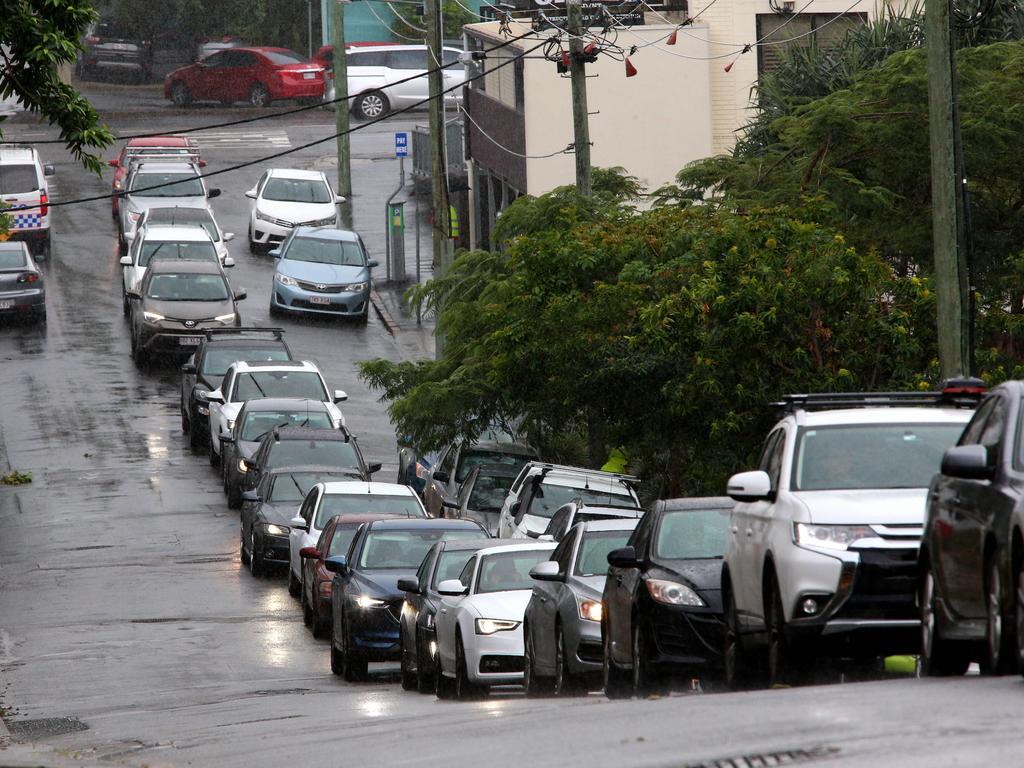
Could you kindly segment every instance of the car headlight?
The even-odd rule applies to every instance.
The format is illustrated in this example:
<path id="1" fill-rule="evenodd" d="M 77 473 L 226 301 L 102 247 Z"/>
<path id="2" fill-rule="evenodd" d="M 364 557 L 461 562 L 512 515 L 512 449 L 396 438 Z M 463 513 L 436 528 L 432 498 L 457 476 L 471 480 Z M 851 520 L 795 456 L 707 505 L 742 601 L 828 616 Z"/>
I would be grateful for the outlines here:
<path id="1" fill-rule="evenodd" d="M 118 180 L 114 182 L 114 189 L 119 190 L 122 188 L 123 184 L 122 180 Z"/>
<path id="2" fill-rule="evenodd" d="M 280 226 L 287 227 L 291 227 L 293 226 L 292 222 L 275 218 L 261 212 L 257 209 L 256 216 L 257 219 Z"/>
<path id="3" fill-rule="evenodd" d="M 286 526 L 283 526 L 276 524 L 269 523 L 264 525 L 264 530 L 266 534 L 281 536 L 288 535 L 290 532 L 290 528 Z"/>
<path id="4" fill-rule="evenodd" d="M 596 622 L 600 622 L 602 619 L 603 609 L 601 601 L 587 599 L 577 598 L 579 613 L 581 619 Z"/>
<path id="5" fill-rule="evenodd" d="M 426 628 L 430 629 L 434 629 L 434 617 L 433 613 L 426 613 L 425 624 Z"/>
<path id="6" fill-rule="evenodd" d="M 233 428 L 235 424 L 235 419 L 228 419 L 227 422 L 227 429 L 229 432 L 234 429 Z"/>
<path id="7" fill-rule="evenodd" d="M 489 619 L 484 618 L 475 620 L 475 630 L 477 634 L 484 635 L 490 635 L 500 631 L 508 631 L 513 630 L 518 627 L 520 622 L 511 620 Z"/>
<path id="8" fill-rule="evenodd" d="M 332 594 L 332 582 L 329 580 L 325 580 L 320 582 L 318 587 L 319 595 L 324 598 L 330 598 Z"/>
<path id="9" fill-rule="evenodd" d="M 233 322 L 237 316 L 235 312 L 230 313 L 215 317 L 214 320 L 218 322 L 225 323 Z"/>
<path id="10" fill-rule="evenodd" d="M 284 275 L 275 272 L 274 279 L 283 285 L 290 286 L 298 286 L 298 281 L 291 277 Z"/>
<path id="11" fill-rule="evenodd" d="M 209 416 L 209 407 L 201 405 L 197 405 L 197 411 L 200 415 L 205 416 Z"/>
<path id="12" fill-rule="evenodd" d="M 794 523 L 794 541 L 799 546 L 822 548 L 836 550 L 847 550 L 852 544 L 861 539 L 878 537 L 869 526 L 859 525 L 819 525 L 800 523 Z"/>
<path id="13" fill-rule="evenodd" d="M 706 605 L 693 589 L 683 584 L 667 580 L 653 579 L 647 579 L 645 583 L 651 597 L 657 602 L 669 605 L 678 605 L 694 607 L 702 607 Z"/>
<path id="14" fill-rule="evenodd" d="M 417 461 L 415 467 L 415 474 L 418 479 L 424 479 L 429 468 Z"/>
<path id="15" fill-rule="evenodd" d="M 148 311 L 144 311 L 143 314 L 144 320 L 148 322 L 157 322 L 165 320 L 165 316 L 157 313 Z"/>
<path id="16" fill-rule="evenodd" d="M 238 461 L 238 468 L 240 472 L 245 473 L 248 471 L 248 465 L 245 459 L 243 458 Z"/>
<path id="17" fill-rule="evenodd" d="M 341 290 L 348 292 L 360 292 L 366 289 L 369 283 L 366 282 L 361 282 L 357 283 L 353 283 L 348 285 L 342 286 Z"/>
<path id="18" fill-rule="evenodd" d="M 365 594 L 360 594 L 355 599 L 357 606 L 364 609 L 381 607 L 381 606 L 385 605 L 385 601 Z"/>

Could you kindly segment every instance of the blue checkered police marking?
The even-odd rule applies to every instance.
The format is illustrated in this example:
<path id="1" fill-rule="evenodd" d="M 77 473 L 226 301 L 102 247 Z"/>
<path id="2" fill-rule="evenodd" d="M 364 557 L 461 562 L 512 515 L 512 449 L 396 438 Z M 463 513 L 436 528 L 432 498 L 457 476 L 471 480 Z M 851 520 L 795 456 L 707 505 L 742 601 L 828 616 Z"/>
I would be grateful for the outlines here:
<path id="1" fill-rule="evenodd" d="M 37 212 L 33 213 L 19 214 L 13 215 L 13 224 L 15 229 L 23 229 L 38 228 L 42 226 L 42 216 Z"/>

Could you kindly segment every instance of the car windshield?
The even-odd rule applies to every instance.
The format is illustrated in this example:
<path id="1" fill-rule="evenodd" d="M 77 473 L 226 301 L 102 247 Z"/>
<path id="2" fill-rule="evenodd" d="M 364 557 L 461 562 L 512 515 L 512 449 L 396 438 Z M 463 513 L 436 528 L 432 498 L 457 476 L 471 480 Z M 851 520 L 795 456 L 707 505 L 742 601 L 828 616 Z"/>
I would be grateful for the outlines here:
<path id="1" fill-rule="evenodd" d="M 290 51 L 261 51 L 261 54 L 275 64 L 280 65 L 289 65 L 299 63 L 306 63 L 306 59 L 297 53 Z"/>
<path id="2" fill-rule="evenodd" d="M 531 458 L 530 456 L 511 454 L 499 452 L 472 449 L 464 452 L 460 458 L 460 462 L 455 475 L 455 483 L 461 483 L 475 467 L 483 464 L 500 465 L 506 466 L 518 472 Z"/>
<path id="3" fill-rule="evenodd" d="M 607 559 L 607 554 L 611 551 L 625 546 L 632 532 L 631 530 L 617 530 L 613 531 L 589 531 L 584 534 L 579 550 L 574 570 L 574 576 L 594 576 L 607 574 L 609 565 Z"/>
<path id="4" fill-rule="evenodd" d="M 329 473 L 301 472 L 286 472 L 274 477 L 266 500 L 271 503 L 292 502 L 301 503 L 312 486 L 316 483 L 330 480 L 333 476 Z"/>
<path id="5" fill-rule="evenodd" d="M 322 500 L 317 513 L 317 528 L 335 515 L 392 514 L 402 516 L 421 518 L 426 516 L 419 502 L 412 495 L 391 495 L 360 493 L 350 494 L 326 494 Z"/>
<path id="6" fill-rule="evenodd" d="M 16 250 L 6 250 L 0 250 L 0 269 L 6 270 L 17 269 L 22 269 L 27 267 L 27 260 L 24 254 L 20 249 Z"/>
<path id="7" fill-rule="evenodd" d="M 176 208 L 178 209 L 153 209 L 147 220 L 150 224 L 156 224 L 173 226 L 178 225 L 203 227 L 210 236 L 213 241 L 218 242 L 220 238 L 218 228 L 209 212 L 201 208 L 187 209 Z M 170 210 L 175 212 L 167 215 L 155 213 L 164 210 Z"/>
<path id="8" fill-rule="evenodd" d="M 359 472 L 359 462 L 353 443 L 341 440 L 291 439 L 275 443 L 266 461 L 266 468 L 287 466 L 316 465 L 331 467 L 350 467 Z"/>
<path id="9" fill-rule="evenodd" d="M 506 552 L 483 555 L 478 571 L 476 593 L 486 593 L 503 591 L 532 589 L 534 583 L 529 573 L 533 567 L 549 558 L 550 554 L 548 550 L 539 549 L 513 552 Z"/>
<path id="10" fill-rule="evenodd" d="M 359 525 L 352 525 L 343 527 L 339 524 L 335 529 L 326 557 L 330 557 L 340 555 L 347 555 L 351 543 L 358 529 Z"/>
<path id="11" fill-rule="evenodd" d="M 31 164 L 13 164 L 9 165 L 0 165 L 0 194 L 17 194 L 35 191 L 40 188 L 35 166 Z"/>
<path id="12" fill-rule="evenodd" d="M 262 199 L 276 201 L 326 204 L 332 202 L 332 196 L 328 187 L 322 180 L 312 179 L 294 179 L 274 177 L 267 181 L 262 193 Z"/>
<path id="13" fill-rule="evenodd" d="M 138 259 L 139 266 L 148 266 L 151 260 L 155 258 L 162 260 L 213 261 L 218 261 L 218 256 L 215 248 L 211 242 L 161 242 L 147 241 L 142 244 Z"/>
<path id="14" fill-rule="evenodd" d="M 289 426 L 319 428 L 334 428 L 328 414 L 322 410 L 303 410 L 273 411 L 254 411 L 246 414 L 241 430 L 241 440 L 246 441 L 257 441 L 274 428 L 280 426 Z"/>
<path id="15" fill-rule="evenodd" d="M 132 178 L 131 191 L 136 192 L 141 196 L 150 197 L 196 197 L 205 195 L 201 179 L 193 173 L 135 173 Z"/>
<path id="16" fill-rule="evenodd" d="M 925 488 L 939 469 L 944 451 L 955 443 L 963 430 L 963 423 L 945 424 L 865 424 L 804 428 L 799 436 L 792 483 L 794 489 L 804 491 L 870 489 Z"/>
<path id="17" fill-rule="evenodd" d="M 578 499 L 586 505 L 597 506 L 636 507 L 636 503 L 632 497 L 625 492 L 625 488 L 618 490 L 604 490 L 570 487 L 545 483 L 541 483 L 536 489 L 528 511 L 530 515 L 546 518 L 550 518 L 558 508 L 571 501 Z"/>
<path id="18" fill-rule="evenodd" d="M 436 589 L 437 585 L 446 580 L 458 579 L 466 565 L 476 552 L 473 550 L 457 550 L 452 552 L 444 551 L 439 555 L 431 582 L 431 586 Z"/>
<path id="19" fill-rule="evenodd" d="M 204 375 L 213 376 L 223 376 L 229 366 L 236 361 L 256 362 L 267 361 L 286 361 L 290 359 L 288 352 L 282 347 L 261 348 L 249 347 L 231 349 L 218 346 L 217 348 L 207 350 L 204 356 L 201 370 Z"/>
<path id="20" fill-rule="evenodd" d="M 151 299 L 170 301 L 225 301 L 231 297 L 224 277 L 214 274 L 185 274 L 165 273 L 152 276 L 146 294 Z"/>
<path id="21" fill-rule="evenodd" d="M 233 401 L 240 402 L 258 398 L 279 397 L 301 398 L 322 401 L 328 401 L 328 394 L 321 378 L 315 371 L 287 370 L 283 371 L 258 371 L 242 373 L 237 377 Z"/>
<path id="22" fill-rule="evenodd" d="M 726 531 L 729 520 L 730 509 L 716 509 L 700 510 L 689 509 L 668 511 L 664 514 L 660 522 L 654 548 L 655 558 L 671 560 L 723 558 L 726 546 Z"/>
<path id="23" fill-rule="evenodd" d="M 467 505 L 467 509 L 481 512 L 500 511 L 511 485 L 514 480 L 514 476 L 506 476 L 486 475 L 480 474 L 477 479 L 471 491 Z"/>
<path id="24" fill-rule="evenodd" d="M 284 255 L 285 259 L 294 261 L 341 265 L 362 266 L 366 263 L 361 246 L 356 242 L 322 238 L 300 237 L 294 237 L 290 242 Z"/>
<path id="25" fill-rule="evenodd" d="M 419 567 L 431 546 L 439 540 L 466 539 L 480 536 L 480 531 L 467 529 L 455 530 L 434 529 L 413 530 L 372 530 L 367 536 L 360 553 L 358 567 L 365 570 L 399 569 L 414 570 Z"/>

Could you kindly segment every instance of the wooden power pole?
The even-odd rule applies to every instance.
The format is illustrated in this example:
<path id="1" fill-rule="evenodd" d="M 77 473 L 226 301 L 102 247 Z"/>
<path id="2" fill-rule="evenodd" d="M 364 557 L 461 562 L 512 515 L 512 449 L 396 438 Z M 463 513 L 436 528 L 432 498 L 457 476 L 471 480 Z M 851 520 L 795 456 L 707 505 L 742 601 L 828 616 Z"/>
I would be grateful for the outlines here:
<path id="1" fill-rule="evenodd" d="M 584 31 L 581 0 L 567 0 L 567 30 L 570 35 L 569 46 L 574 135 L 574 145 L 576 176 L 576 183 L 579 193 L 590 196 L 592 192 L 588 107 L 587 98 L 586 76 L 582 36 Z"/>
<path id="2" fill-rule="evenodd" d="M 938 347 L 941 375 L 945 379 L 970 373 L 970 332 L 968 306 L 968 287 L 964 238 L 963 163 L 957 155 L 955 85 L 955 54 L 950 21 L 950 0 L 929 0 L 925 5 L 925 30 L 927 50 L 933 247 L 937 306 Z"/>
<path id="3" fill-rule="evenodd" d="M 433 262 L 436 276 L 442 277 L 446 274 L 452 259 L 452 249 L 450 235 L 450 207 L 446 168 L 446 128 L 444 117 L 443 74 L 440 67 L 443 60 L 440 0 L 425 0 L 425 21 L 427 32 L 427 56 L 429 99 L 429 118 L 433 224 L 432 228 Z M 444 337 L 435 331 L 435 355 L 439 360 L 444 355 Z"/>
<path id="4" fill-rule="evenodd" d="M 353 229 L 350 148 L 350 115 L 347 84 L 347 67 L 345 48 L 344 8 L 347 0 L 331 0 L 331 37 L 333 48 L 333 70 L 336 100 L 335 107 L 336 147 L 338 163 L 337 184 L 337 194 L 345 197 L 346 201 L 340 205 L 340 226 L 345 229 Z"/>

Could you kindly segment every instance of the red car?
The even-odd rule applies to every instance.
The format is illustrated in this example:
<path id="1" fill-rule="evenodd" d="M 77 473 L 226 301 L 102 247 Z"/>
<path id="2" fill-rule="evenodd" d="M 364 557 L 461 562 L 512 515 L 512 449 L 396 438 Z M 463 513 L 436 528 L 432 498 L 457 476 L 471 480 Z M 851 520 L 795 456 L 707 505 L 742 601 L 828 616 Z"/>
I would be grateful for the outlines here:
<path id="1" fill-rule="evenodd" d="M 122 149 L 119 157 L 108 161 L 108 165 L 116 169 L 113 180 L 112 189 L 115 193 L 122 189 L 125 177 L 134 158 L 159 156 L 163 159 L 181 159 L 186 162 L 195 163 L 200 167 L 205 167 L 206 163 L 200 157 L 199 148 L 192 138 L 185 136 L 156 136 L 152 137 L 130 139 Z M 115 220 L 118 216 L 118 196 L 111 197 L 112 213 Z"/>
<path id="2" fill-rule="evenodd" d="M 165 97 L 181 108 L 195 101 L 218 101 L 225 105 L 240 101 L 249 101 L 253 106 L 266 107 L 276 100 L 294 99 L 304 103 L 313 103 L 322 100 L 324 88 L 324 72 L 322 67 L 287 49 L 267 47 L 237 47 L 216 52 L 191 65 L 173 71 L 167 75 L 164 85 Z"/>
<path id="3" fill-rule="evenodd" d="M 389 514 L 361 514 L 355 515 L 336 516 L 330 519 L 321 533 L 316 547 L 305 547 L 300 550 L 302 561 L 302 583 L 300 600 L 302 605 L 304 623 L 312 629 L 315 638 L 325 637 L 329 634 L 332 610 L 332 600 L 331 591 L 334 574 L 326 569 L 324 562 L 326 558 L 338 555 L 346 555 L 357 530 L 363 523 L 397 517 Z"/>

